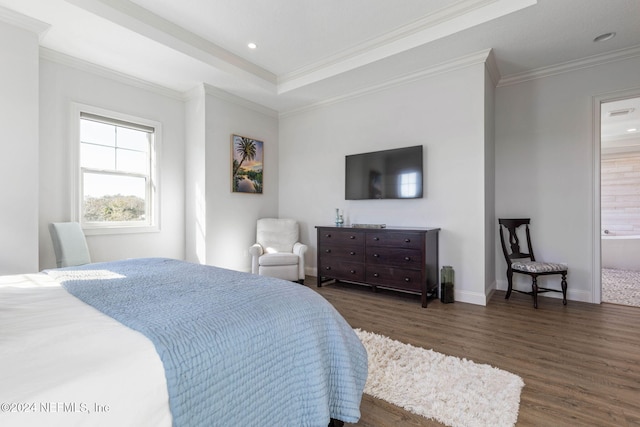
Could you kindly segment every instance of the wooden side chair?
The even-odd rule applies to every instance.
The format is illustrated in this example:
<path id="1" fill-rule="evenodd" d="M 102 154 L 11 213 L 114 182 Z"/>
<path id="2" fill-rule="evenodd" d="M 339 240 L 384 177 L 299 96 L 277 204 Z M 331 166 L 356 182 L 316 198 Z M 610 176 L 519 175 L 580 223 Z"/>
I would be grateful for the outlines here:
<path id="1" fill-rule="evenodd" d="M 507 266 L 508 289 L 505 298 L 509 298 L 513 290 L 531 295 L 533 296 L 534 304 L 534 308 L 538 308 L 537 293 L 552 292 L 562 292 L 563 296 L 563 305 L 567 304 L 566 294 L 567 290 L 567 283 L 566 276 L 569 268 L 564 264 L 547 262 L 540 262 L 535 260 L 529 229 L 530 219 L 526 218 L 524 219 L 499 219 L 500 239 L 503 252 Z M 527 275 L 532 277 L 532 292 L 521 291 L 513 288 L 513 272 Z M 537 277 L 544 275 L 561 275 L 561 290 L 539 287 L 537 283 Z M 524 225 L 526 236 L 528 253 L 521 252 L 520 243 L 517 234 L 517 230 Z M 508 248 L 505 242 L 504 230 L 508 230 Z"/>

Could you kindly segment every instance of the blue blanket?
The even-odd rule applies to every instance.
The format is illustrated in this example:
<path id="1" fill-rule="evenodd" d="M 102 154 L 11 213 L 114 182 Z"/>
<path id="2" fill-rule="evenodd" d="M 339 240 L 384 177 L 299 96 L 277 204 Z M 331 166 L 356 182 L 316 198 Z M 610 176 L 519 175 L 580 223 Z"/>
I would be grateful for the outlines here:
<path id="1" fill-rule="evenodd" d="M 153 343 L 164 364 L 174 426 L 263 426 L 274 425 L 327 427 L 329 417 L 355 423 L 360 417 L 359 406 L 367 374 L 367 353 L 353 330 L 332 306 L 318 294 L 303 286 L 276 279 L 169 259 L 151 258 L 84 265 L 46 271 L 76 297 L 129 327 L 146 335 Z"/>

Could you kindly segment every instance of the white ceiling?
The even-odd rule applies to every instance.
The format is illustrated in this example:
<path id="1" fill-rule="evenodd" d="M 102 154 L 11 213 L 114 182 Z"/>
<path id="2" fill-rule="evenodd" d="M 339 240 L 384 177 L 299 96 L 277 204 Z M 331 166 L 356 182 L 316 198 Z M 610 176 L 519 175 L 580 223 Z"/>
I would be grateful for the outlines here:
<path id="1" fill-rule="evenodd" d="M 262 0 L 0 0 L 0 18 L 15 20 L 14 11 L 46 24 L 28 23 L 39 29 L 47 28 L 41 35 L 41 46 L 51 55 L 64 54 L 180 92 L 186 92 L 203 82 L 280 112 L 289 111 L 429 69 L 465 56 L 492 49 L 499 74 L 504 82 L 547 69 L 612 59 L 622 55 L 640 55 L 640 0 Z M 594 44 L 593 37 L 612 31 L 618 34 L 609 41 Z M 246 47 L 250 41 L 259 47 L 253 51 Z"/>

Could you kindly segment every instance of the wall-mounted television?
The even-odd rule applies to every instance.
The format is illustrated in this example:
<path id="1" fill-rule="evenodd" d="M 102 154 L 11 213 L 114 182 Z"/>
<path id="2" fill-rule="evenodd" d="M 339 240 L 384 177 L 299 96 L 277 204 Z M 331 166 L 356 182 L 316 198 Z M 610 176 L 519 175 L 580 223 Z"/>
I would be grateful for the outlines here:
<path id="1" fill-rule="evenodd" d="M 375 199 L 407 199 L 423 197 L 423 146 L 413 146 L 351 155 L 346 155 L 345 167 L 346 171 L 345 178 L 345 199 L 350 200 Z"/>

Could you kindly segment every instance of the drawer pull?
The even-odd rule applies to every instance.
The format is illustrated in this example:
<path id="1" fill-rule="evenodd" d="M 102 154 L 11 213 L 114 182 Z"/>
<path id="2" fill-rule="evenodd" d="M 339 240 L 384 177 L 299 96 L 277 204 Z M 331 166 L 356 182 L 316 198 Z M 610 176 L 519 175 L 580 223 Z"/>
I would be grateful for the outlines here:
<path id="1" fill-rule="evenodd" d="M 404 241 L 406 242 L 404 243 L 409 243 L 411 240 L 408 238 L 407 237 Z"/>
<path id="2" fill-rule="evenodd" d="M 349 238 L 353 240 L 354 239 L 357 237 L 354 235 L 350 235 Z"/>
<path id="3" fill-rule="evenodd" d="M 373 276 L 377 278 L 378 276 L 379 278 L 379 274 L 378 273 L 374 273 Z"/>
<path id="4" fill-rule="evenodd" d="M 376 253 L 375 254 L 374 252 L 373 257 L 378 258 L 380 257 L 380 255 Z"/>
<path id="5" fill-rule="evenodd" d="M 351 275 L 352 274 L 355 274 L 357 272 L 354 270 L 350 270 Z"/>
<path id="6" fill-rule="evenodd" d="M 325 253 L 331 253 L 331 249 L 327 249 L 326 248 Z"/>
<path id="7" fill-rule="evenodd" d="M 410 282 L 411 281 L 409 277 L 405 277 L 404 281 L 405 279 L 405 282 Z"/>
<path id="8" fill-rule="evenodd" d="M 379 241 L 379 237 L 374 237 L 373 240 L 375 241 Z"/>
<path id="9" fill-rule="evenodd" d="M 331 268 L 332 267 L 329 266 L 325 267 L 325 270 L 331 270 Z"/>
<path id="10" fill-rule="evenodd" d="M 327 238 L 329 238 L 333 235 L 329 234 L 325 234 L 326 239 Z"/>
<path id="11" fill-rule="evenodd" d="M 351 256 L 355 255 L 355 252 L 354 251 L 350 251 L 350 255 L 353 255 Z"/>
<path id="12" fill-rule="evenodd" d="M 407 257 L 404 258 L 405 261 L 410 261 L 411 259 L 411 258 L 407 256 Z"/>

